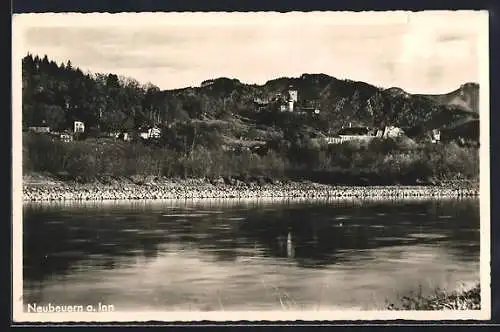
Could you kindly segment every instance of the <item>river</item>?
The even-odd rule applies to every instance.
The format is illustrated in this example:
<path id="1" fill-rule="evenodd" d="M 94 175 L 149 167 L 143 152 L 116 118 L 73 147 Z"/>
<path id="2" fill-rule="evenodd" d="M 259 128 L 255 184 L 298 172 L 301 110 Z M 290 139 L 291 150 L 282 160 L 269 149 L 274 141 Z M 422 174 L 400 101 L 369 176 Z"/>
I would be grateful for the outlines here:
<path id="1" fill-rule="evenodd" d="M 61 203 L 25 203 L 23 210 L 23 303 L 75 305 L 98 304 L 112 305 L 115 311 L 180 310 L 294 310 L 384 309 L 388 301 L 392 302 L 411 291 L 431 292 L 437 287 L 449 290 L 479 281 L 479 203 L 477 199 L 371 201 L 353 200 L 268 201 L 250 200 L 245 201 L 231 200 L 105 202 Z"/>

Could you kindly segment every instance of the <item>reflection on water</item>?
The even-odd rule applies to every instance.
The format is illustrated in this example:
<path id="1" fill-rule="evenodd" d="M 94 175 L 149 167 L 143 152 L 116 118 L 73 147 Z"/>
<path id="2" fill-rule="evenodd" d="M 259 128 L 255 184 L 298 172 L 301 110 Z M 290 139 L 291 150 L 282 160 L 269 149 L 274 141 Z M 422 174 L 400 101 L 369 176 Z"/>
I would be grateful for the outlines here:
<path id="1" fill-rule="evenodd" d="M 103 303 L 113 304 L 117 310 L 163 309 L 168 310 L 271 310 L 290 305 L 297 309 L 353 308 L 366 309 L 380 308 L 384 301 L 421 285 L 425 288 L 442 287 L 455 288 L 462 282 L 476 282 L 479 277 L 479 203 L 477 199 L 467 200 L 401 201 L 305 201 L 300 203 L 245 201 L 186 201 L 117 203 L 31 204 L 24 206 L 24 302 L 72 304 Z"/>

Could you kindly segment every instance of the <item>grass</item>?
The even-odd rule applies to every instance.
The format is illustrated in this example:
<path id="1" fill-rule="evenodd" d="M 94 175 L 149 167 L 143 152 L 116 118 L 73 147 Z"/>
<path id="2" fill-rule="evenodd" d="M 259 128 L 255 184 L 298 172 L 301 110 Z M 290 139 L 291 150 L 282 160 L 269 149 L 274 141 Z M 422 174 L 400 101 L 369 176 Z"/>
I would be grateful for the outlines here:
<path id="1" fill-rule="evenodd" d="M 424 295 L 420 285 L 417 291 L 410 291 L 408 295 L 402 297 L 397 304 L 386 302 L 386 310 L 470 310 L 481 310 L 480 284 L 476 284 L 473 288 L 463 289 L 450 292 L 437 288 L 434 291 L 432 295 Z M 299 307 L 297 303 L 287 293 L 275 286 L 271 285 L 274 294 L 280 302 L 282 310 L 290 310 Z M 319 299 L 317 305 L 317 310 L 319 310 L 321 299 Z"/>
<path id="2" fill-rule="evenodd" d="M 411 291 L 408 295 L 404 296 L 400 299 L 400 303 L 387 303 L 387 310 L 481 310 L 480 285 L 478 284 L 472 288 L 465 290 L 459 290 L 451 292 L 447 292 L 437 288 L 432 295 L 424 296 L 422 292 L 422 287 L 419 287 L 418 291 Z"/>

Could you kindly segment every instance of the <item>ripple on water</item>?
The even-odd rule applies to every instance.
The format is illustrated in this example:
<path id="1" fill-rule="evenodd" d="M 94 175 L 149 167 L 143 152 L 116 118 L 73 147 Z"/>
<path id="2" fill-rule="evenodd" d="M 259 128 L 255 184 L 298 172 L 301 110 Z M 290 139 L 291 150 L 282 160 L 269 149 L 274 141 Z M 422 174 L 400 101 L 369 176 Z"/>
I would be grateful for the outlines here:
<path id="1" fill-rule="evenodd" d="M 167 230 L 159 228 L 155 229 L 144 229 L 137 232 L 138 235 L 159 235 L 167 233 Z"/>
<path id="2" fill-rule="evenodd" d="M 446 235 L 439 234 L 423 233 L 412 233 L 407 235 L 410 236 L 408 237 L 423 239 L 437 239 L 446 238 Z"/>
<path id="3" fill-rule="evenodd" d="M 184 214 L 163 214 L 162 217 L 182 218 L 191 217 L 205 217 L 210 215 L 206 213 L 186 213 Z"/>
<path id="4" fill-rule="evenodd" d="M 85 252 L 81 251 L 62 251 L 64 252 L 59 252 L 51 253 L 50 256 L 53 257 L 76 257 L 85 255 Z"/>
<path id="5" fill-rule="evenodd" d="M 212 227 L 213 231 L 214 230 L 222 231 L 233 230 L 233 227 L 230 225 L 220 225 Z"/>
<path id="6" fill-rule="evenodd" d="M 220 210 L 207 211 L 203 210 L 204 211 L 198 211 L 199 214 L 222 214 L 225 212 Z"/>
<path id="7" fill-rule="evenodd" d="M 88 239 L 84 238 L 74 238 L 76 239 L 72 239 L 68 242 L 75 244 L 81 243 L 85 243 L 90 242 Z"/>
<path id="8" fill-rule="evenodd" d="M 396 241 L 407 241 L 411 239 L 412 238 L 404 237 L 377 237 L 373 239 L 376 241 L 385 241 L 389 242 Z"/>
<path id="9" fill-rule="evenodd" d="M 129 249 L 128 251 L 127 249 L 126 255 L 129 256 L 133 256 L 142 254 L 144 252 L 140 249 Z"/>
<path id="10" fill-rule="evenodd" d="M 48 221 L 45 223 L 49 225 L 56 224 L 61 224 L 65 223 L 61 220 L 50 220 L 52 221 Z"/>

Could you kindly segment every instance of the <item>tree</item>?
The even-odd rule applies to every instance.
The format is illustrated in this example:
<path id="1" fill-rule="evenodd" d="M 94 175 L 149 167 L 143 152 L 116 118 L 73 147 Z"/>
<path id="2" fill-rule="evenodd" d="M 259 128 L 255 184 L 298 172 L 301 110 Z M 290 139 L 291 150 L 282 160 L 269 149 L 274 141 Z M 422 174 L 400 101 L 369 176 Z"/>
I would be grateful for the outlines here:
<path id="1" fill-rule="evenodd" d="M 65 117 L 65 112 L 60 106 L 54 105 L 42 105 L 41 107 L 41 111 L 43 115 L 42 117 L 51 128 L 59 129 L 64 128 L 66 120 Z"/>
<path id="2" fill-rule="evenodd" d="M 372 111 L 373 125 L 377 127 L 383 127 L 388 125 L 385 119 L 386 107 L 386 100 L 383 94 L 379 91 L 372 95 L 368 100 L 370 104 L 370 108 Z"/>

